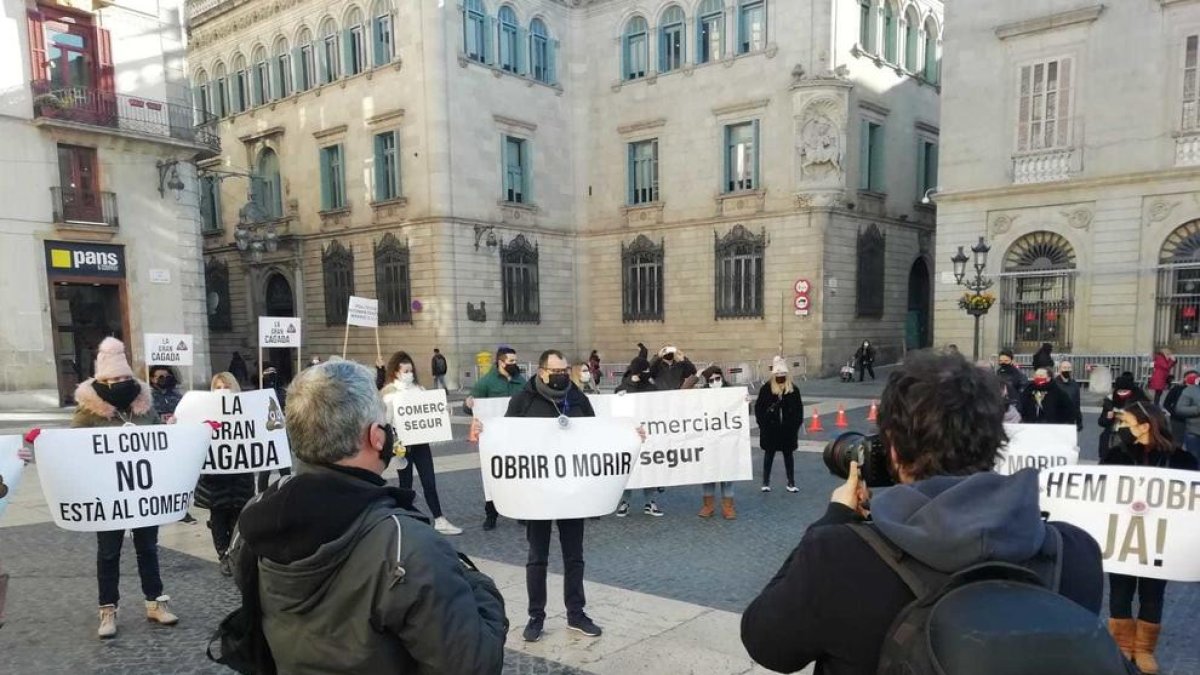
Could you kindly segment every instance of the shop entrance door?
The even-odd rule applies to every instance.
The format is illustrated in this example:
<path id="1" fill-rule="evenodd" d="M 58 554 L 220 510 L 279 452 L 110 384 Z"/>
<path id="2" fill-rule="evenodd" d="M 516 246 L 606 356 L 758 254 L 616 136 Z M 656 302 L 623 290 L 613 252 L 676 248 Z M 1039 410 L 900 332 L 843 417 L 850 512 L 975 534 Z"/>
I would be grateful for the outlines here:
<path id="1" fill-rule="evenodd" d="M 63 405 L 74 405 L 74 391 L 79 383 L 92 377 L 97 350 L 101 341 L 110 336 L 124 340 L 120 284 L 54 282 L 52 294 L 53 300 L 52 310 L 55 350 L 55 360 L 58 378 L 60 401 Z"/>

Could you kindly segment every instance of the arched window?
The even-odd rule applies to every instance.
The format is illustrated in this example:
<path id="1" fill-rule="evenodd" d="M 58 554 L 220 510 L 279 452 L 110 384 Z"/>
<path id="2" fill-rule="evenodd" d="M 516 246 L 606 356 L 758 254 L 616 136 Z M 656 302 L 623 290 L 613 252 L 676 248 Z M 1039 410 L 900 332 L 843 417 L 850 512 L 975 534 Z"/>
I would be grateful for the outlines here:
<path id="1" fill-rule="evenodd" d="M 272 80 L 274 86 L 272 92 L 274 98 L 284 98 L 290 96 L 293 90 L 293 78 L 291 56 L 286 38 L 280 35 L 275 41 L 272 51 Z"/>
<path id="2" fill-rule="evenodd" d="M 621 244 L 623 305 L 623 322 L 648 321 L 664 321 L 664 284 L 665 278 L 663 273 L 664 245 L 662 240 L 657 245 L 644 235 L 639 235 L 631 245 Z"/>
<path id="3" fill-rule="evenodd" d="M 372 8 L 372 38 L 374 65 L 378 67 L 392 61 L 395 53 L 394 42 L 392 6 L 388 0 L 376 0 Z"/>
<path id="4" fill-rule="evenodd" d="M 673 71 L 681 67 L 684 61 L 686 37 L 685 32 L 685 18 L 683 10 L 677 5 L 672 5 L 663 12 L 659 22 L 659 71 L 664 73 Z"/>
<path id="5" fill-rule="evenodd" d="M 229 89 L 228 77 L 225 65 L 218 61 L 214 68 L 212 102 L 212 108 L 213 112 L 217 117 L 222 118 L 226 117 L 230 112 Z"/>
<path id="6" fill-rule="evenodd" d="M 1074 249 L 1062 235 L 1047 231 L 1038 231 L 1026 235 L 1014 242 L 1005 255 L 1001 281 L 1002 323 L 1002 346 L 1019 351 L 1034 351 L 1044 342 L 1051 342 L 1057 350 L 1065 350 L 1071 347 L 1076 261 Z"/>
<path id="7" fill-rule="evenodd" d="M 311 31 L 305 26 L 299 33 L 296 41 L 297 45 L 294 56 L 294 80 L 297 91 L 302 92 L 311 89 L 316 83 L 316 66 L 315 51 Z"/>
<path id="8" fill-rule="evenodd" d="M 322 265 L 323 273 L 326 322 L 328 326 L 343 326 L 346 321 L 349 299 L 354 293 L 354 261 L 352 251 L 348 250 L 338 240 L 334 240 L 322 251 Z"/>
<path id="9" fill-rule="evenodd" d="M 229 273 L 226 264 L 218 258 L 212 258 L 205 265 L 205 276 L 206 300 L 209 329 L 214 332 L 228 332 L 232 330 L 232 315 L 230 303 Z"/>
<path id="10" fill-rule="evenodd" d="M 919 63 L 920 31 L 920 18 L 914 7 L 910 6 L 905 15 L 905 55 L 904 68 L 911 73 L 918 73 Z"/>
<path id="11" fill-rule="evenodd" d="M 536 244 L 532 244 L 521 233 L 508 244 L 501 243 L 503 323 L 540 323 L 539 266 L 539 251 Z"/>
<path id="12" fill-rule="evenodd" d="M 1181 225 L 1168 236 L 1160 251 L 1156 299 L 1155 348 L 1167 347 L 1187 353 L 1200 353 L 1200 220 L 1194 220 Z"/>
<path id="13" fill-rule="evenodd" d="M 556 80 L 555 67 L 555 61 L 557 49 L 555 44 L 551 43 L 549 33 L 544 22 L 540 18 L 536 18 L 531 22 L 530 33 L 531 73 L 535 80 L 553 85 Z"/>
<path id="14" fill-rule="evenodd" d="M 347 77 L 364 72 L 368 67 L 367 44 L 367 29 L 360 8 L 354 7 L 346 15 L 345 23 L 346 27 L 343 32 L 343 59 Z"/>
<path id="15" fill-rule="evenodd" d="M 765 232 L 755 235 L 739 224 L 734 226 L 728 234 L 719 239 L 714 231 L 715 275 L 714 298 L 716 318 L 762 318 L 764 313 L 764 258 L 767 242 Z"/>
<path id="16" fill-rule="evenodd" d="M 379 323 L 384 324 L 412 323 L 409 251 L 408 243 L 402 244 L 392 233 L 388 233 L 375 245 L 374 254 L 376 289 L 379 306 Z"/>
<path id="17" fill-rule="evenodd" d="M 939 82 L 940 72 L 940 55 L 938 50 L 939 30 L 936 22 L 932 16 L 926 20 L 924 29 L 925 37 L 924 41 L 925 49 L 922 76 L 928 81 L 935 84 Z"/>
<path id="18" fill-rule="evenodd" d="M 886 264 L 886 237 L 873 222 L 865 231 L 859 231 L 857 245 L 856 314 L 858 318 L 882 318 L 884 312 L 885 274 Z"/>
<path id="19" fill-rule="evenodd" d="M 489 19 L 484 5 L 483 0 L 464 0 L 463 7 L 464 35 L 464 51 L 467 58 L 482 63 L 491 63 L 490 33 L 488 27 Z"/>
<path id="20" fill-rule="evenodd" d="M 231 86 L 232 113 L 243 113 L 249 106 L 249 74 L 244 56 L 237 54 L 233 60 L 233 72 Z"/>
<path id="21" fill-rule="evenodd" d="M 265 104 L 271 97 L 271 78 L 269 72 L 270 68 L 265 47 L 261 46 L 255 48 L 252 58 L 253 66 L 251 81 L 252 89 L 252 106 L 259 106 Z"/>
<path id="22" fill-rule="evenodd" d="M 725 49 L 724 12 L 723 0 L 704 0 L 699 7 L 697 14 L 697 63 L 706 63 L 719 60 L 724 56 Z"/>
<path id="23" fill-rule="evenodd" d="M 203 69 L 199 69 L 192 77 L 193 93 L 193 104 L 195 111 L 195 124 L 205 124 L 208 120 L 208 115 L 213 113 L 210 84 L 207 72 Z"/>
<path id="24" fill-rule="evenodd" d="M 318 57 L 319 83 L 324 84 L 332 82 L 340 77 L 339 46 L 339 38 L 336 25 L 332 18 L 328 18 L 322 23 L 320 33 L 321 37 L 320 48 Z"/>
<path id="25" fill-rule="evenodd" d="M 521 51 L 520 27 L 516 13 L 510 5 L 503 5 L 498 12 L 499 32 L 499 64 L 502 70 L 515 73 L 521 72 L 523 57 Z"/>
<path id="26" fill-rule="evenodd" d="M 624 80 L 633 80 L 645 77 L 647 73 L 649 53 L 648 27 L 645 19 L 639 16 L 634 16 L 628 20 L 623 35 L 623 54 L 622 59 Z"/>
<path id="27" fill-rule="evenodd" d="M 278 157 L 274 150 L 267 148 L 260 153 L 252 186 L 253 198 L 263 212 L 273 219 L 277 219 L 283 216 L 281 178 Z"/>
<path id="28" fill-rule="evenodd" d="M 767 25 L 766 0 L 739 0 L 738 11 L 738 53 L 743 54 L 760 51 L 766 48 L 766 29 Z"/>
<path id="29" fill-rule="evenodd" d="M 884 0 L 883 11 L 883 17 L 884 59 L 888 62 L 894 64 L 898 62 L 897 52 L 898 34 L 898 25 L 899 15 L 897 9 L 895 8 L 893 0 Z"/>
<path id="30" fill-rule="evenodd" d="M 859 45 L 861 49 L 869 53 L 874 53 L 876 49 L 876 11 L 872 0 L 859 0 L 860 14 L 860 26 Z"/>

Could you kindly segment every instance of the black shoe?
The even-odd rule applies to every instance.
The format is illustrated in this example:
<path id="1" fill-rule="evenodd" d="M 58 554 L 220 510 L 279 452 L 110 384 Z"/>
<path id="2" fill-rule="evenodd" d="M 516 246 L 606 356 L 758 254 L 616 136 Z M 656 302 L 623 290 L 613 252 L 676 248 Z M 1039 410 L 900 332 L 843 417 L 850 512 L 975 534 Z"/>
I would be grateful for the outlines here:
<path id="1" fill-rule="evenodd" d="M 227 555 L 221 556 L 219 565 L 221 574 L 226 577 L 232 577 L 232 573 L 231 564 Z"/>
<path id="2" fill-rule="evenodd" d="M 542 636 L 544 620 L 539 618 L 530 618 L 523 632 L 523 640 L 527 642 L 537 642 Z"/>
<path id="3" fill-rule="evenodd" d="M 597 625 L 586 615 L 582 615 L 581 617 L 568 621 L 568 628 L 583 634 L 588 637 L 598 637 L 602 635 L 602 629 Z"/>
<path id="4" fill-rule="evenodd" d="M 197 522 L 197 521 L 190 513 L 186 513 L 180 521 L 181 522 L 189 524 L 193 524 Z"/>
<path id="5" fill-rule="evenodd" d="M 497 517 L 493 515 L 488 515 L 483 523 L 482 528 L 485 531 L 490 531 L 495 529 L 497 525 Z"/>

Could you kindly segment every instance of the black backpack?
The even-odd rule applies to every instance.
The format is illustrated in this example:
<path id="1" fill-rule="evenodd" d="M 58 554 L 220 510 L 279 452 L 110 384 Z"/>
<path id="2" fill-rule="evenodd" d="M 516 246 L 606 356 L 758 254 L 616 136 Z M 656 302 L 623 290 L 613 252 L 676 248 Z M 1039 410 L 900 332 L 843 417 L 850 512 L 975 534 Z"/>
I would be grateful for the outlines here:
<path id="1" fill-rule="evenodd" d="M 244 675 L 277 675 L 276 665 L 263 629 L 261 601 L 259 595 L 259 576 L 258 569 L 259 557 L 250 547 L 248 543 L 243 542 L 236 578 L 243 580 L 242 604 L 223 619 L 209 640 L 206 651 L 209 659 Z M 219 642 L 219 655 L 213 655 L 213 645 Z"/>
<path id="2" fill-rule="evenodd" d="M 1054 526 L 1046 526 L 1047 543 L 1040 555 L 1022 565 L 1000 562 L 983 562 L 949 575 L 938 571 L 902 552 L 873 527 L 865 523 L 851 525 L 851 529 L 869 545 L 909 588 L 916 598 L 898 614 L 887 631 L 877 672 L 882 675 L 1124 675 L 1135 672 L 1096 615 L 1058 593 L 1062 569 L 1062 536 Z"/>

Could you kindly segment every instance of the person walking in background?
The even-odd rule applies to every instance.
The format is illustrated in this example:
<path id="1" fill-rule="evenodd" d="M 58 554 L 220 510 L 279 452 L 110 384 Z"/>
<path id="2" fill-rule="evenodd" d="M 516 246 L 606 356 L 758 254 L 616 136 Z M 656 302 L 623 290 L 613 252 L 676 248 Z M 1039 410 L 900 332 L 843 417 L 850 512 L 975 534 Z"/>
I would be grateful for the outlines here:
<path id="1" fill-rule="evenodd" d="M 1186 444 L 1187 420 L 1178 414 L 1177 406 L 1182 394 L 1188 387 L 1195 386 L 1200 380 L 1200 373 L 1194 370 L 1189 370 L 1184 373 L 1182 382 L 1173 382 L 1164 397 L 1163 402 L 1163 407 L 1170 417 L 1172 436 L 1176 441 L 1184 444 L 1185 449 L 1189 449 Z"/>
<path id="2" fill-rule="evenodd" d="M 1051 380 L 1050 372 L 1043 368 L 1035 370 L 1033 379 L 1022 393 L 1019 407 L 1024 424 L 1075 424 L 1077 417 L 1074 411 L 1068 394 Z"/>
<path id="3" fill-rule="evenodd" d="M 1014 361 L 1014 353 L 1009 349 L 1004 349 L 999 352 L 996 373 L 1006 386 L 1006 392 L 1010 405 L 1019 407 L 1021 394 L 1025 389 L 1027 381 L 1020 369 Z"/>
<path id="4" fill-rule="evenodd" d="M 588 360 L 588 366 L 591 376 L 593 390 L 598 391 L 602 380 L 601 363 L 601 359 L 597 350 L 592 350 Z"/>
<path id="5" fill-rule="evenodd" d="M 431 449 L 428 444 L 401 445 L 401 439 L 397 439 L 396 446 L 404 448 L 403 463 L 398 469 L 398 484 L 401 489 L 411 490 L 413 485 L 413 473 L 415 468 L 419 476 L 427 507 L 434 520 L 434 529 L 444 535 L 460 535 L 462 531 L 445 517 L 441 507 Z M 393 416 L 397 402 L 405 393 L 423 391 L 412 359 L 405 351 L 397 351 L 390 358 L 387 367 L 386 384 L 380 393 L 388 412 L 389 422 L 394 429 L 400 428 L 400 421 Z"/>
<path id="6" fill-rule="evenodd" d="M 785 361 L 779 357 L 775 357 L 772 368 L 772 377 L 760 389 L 754 408 L 756 420 L 760 431 L 760 445 L 764 452 L 762 492 L 771 492 L 770 477 L 775 454 L 782 453 L 784 460 L 788 492 L 797 493 L 799 489 L 795 486 L 794 465 L 794 452 L 798 446 L 798 435 L 803 423 L 803 404 L 799 390 L 793 383 Z"/>
<path id="7" fill-rule="evenodd" d="M 228 552 L 240 512 L 245 505 L 255 494 L 254 473 L 238 474 L 200 475 L 195 492 L 195 504 L 210 511 L 208 523 L 214 548 L 218 556 L 221 573 L 225 576 L 232 576 Z M 215 392 L 227 391 L 236 393 L 241 391 L 241 387 L 234 375 L 228 372 L 215 374 L 211 382 L 211 390 Z"/>
<path id="8" fill-rule="evenodd" d="M 734 486 L 732 481 L 724 481 L 719 483 L 721 494 L 721 504 L 722 516 L 727 520 L 736 519 L 736 512 L 734 502 Z M 724 387 L 725 379 L 723 370 L 719 366 L 713 365 L 701 371 L 699 379 L 702 388 L 719 389 Z M 702 487 L 702 507 L 697 516 L 703 518 L 711 518 L 715 512 L 715 502 L 717 483 L 705 483 Z"/>
<path id="9" fill-rule="evenodd" d="M 101 342 L 97 352 L 93 377 L 81 383 L 75 391 L 77 406 L 70 424 L 71 428 L 92 428 L 157 425 L 162 421 L 153 407 L 150 387 L 135 379 L 127 358 L 124 343 L 109 336 Z M 147 620 L 163 625 L 174 626 L 179 618 L 168 609 L 169 596 L 164 595 L 158 556 L 158 525 L 133 529 L 132 533 Z M 113 638 L 117 632 L 117 611 L 119 599 L 120 558 L 126 530 L 97 531 L 97 578 L 99 589 L 99 627 L 97 633 L 100 638 Z"/>
<path id="10" fill-rule="evenodd" d="M 1032 367 L 1035 371 L 1040 368 L 1044 368 L 1049 372 L 1053 371 L 1055 364 L 1052 354 L 1052 344 L 1048 342 L 1044 342 L 1039 349 L 1032 357 Z"/>
<path id="11" fill-rule="evenodd" d="M 1055 379 L 1055 383 L 1067 396 L 1071 404 L 1071 409 L 1075 419 L 1077 431 L 1082 431 L 1083 425 L 1081 407 L 1081 383 L 1073 377 L 1073 364 L 1069 361 L 1063 361 L 1059 364 L 1058 375 Z"/>
<path id="12" fill-rule="evenodd" d="M 1098 442 L 1098 457 L 1103 457 L 1113 444 L 1115 440 L 1112 433 L 1114 425 L 1120 412 L 1130 405 L 1139 402 L 1148 402 L 1149 400 L 1144 391 L 1137 385 L 1131 372 L 1126 371 L 1115 379 L 1112 394 L 1104 399 L 1098 423 L 1102 430 Z M 1197 393 L 1200 400 L 1200 392 Z"/>
<path id="13" fill-rule="evenodd" d="M 1131 656 L 1142 675 L 1154 675 L 1160 671 L 1154 655 L 1161 627 L 1166 585 L 1166 580 L 1109 573 L 1109 629 L 1118 645 L 1127 658 Z M 1100 459 L 1100 465 L 1144 466 L 1196 471 L 1198 467 L 1197 458 L 1177 447 L 1170 434 L 1168 422 L 1159 408 L 1140 401 L 1127 407 L 1117 415 L 1115 430 L 1117 441 Z M 1133 617 L 1133 598 L 1136 593 L 1139 601 L 1137 619 Z"/>
<path id="14" fill-rule="evenodd" d="M 690 377 L 696 375 L 697 370 L 693 363 L 680 351 L 673 345 L 666 345 L 660 351 L 657 357 L 650 363 L 651 376 L 659 390 L 677 390 L 682 388 L 685 381 Z"/>
<path id="15" fill-rule="evenodd" d="M 631 393 L 642 393 L 658 391 L 658 387 L 651 377 L 651 365 L 639 350 L 639 355 L 632 360 L 615 391 L 616 395 L 623 395 Z M 655 496 L 656 492 L 655 488 L 642 488 L 644 503 L 643 514 L 661 518 L 665 513 L 659 508 Z M 624 492 L 615 514 L 619 518 L 626 517 L 629 513 L 633 490 L 629 489 Z"/>
<path id="16" fill-rule="evenodd" d="M 500 398 L 514 396 L 526 387 L 525 377 L 521 374 L 516 351 L 509 346 L 501 346 L 497 351 L 494 367 L 477 380 L 470 395 L 465 402 L 467 409 L 474 409 L 474 398 Z M 481 529 L 488 531 L 494 530 L 497 524 L 498 514 L 492 501 L 488 499 L 485 503 L 485 519 Z"/>
<path id="17" fill-rule="evenodd" d="M 439 348 L 434 348 L 431 360 L 431 373 L 433 377 L 435 388 L 447 389 L 446 382 L 446 376 L 448 372 L 448 364 L 446 359 L 441 353 Z"/>
<path id="18" fill-rule="evenodd" d="M 239 352 L 235 351 L 232 356 L 227 371 L 233 375 L 240 386 L 250 382 L 249 369 L 244 359 Z"/>
<path id="19" fill-rule="evenodd" d="M 1189 371 L 1185 378 L 1185 383 L 1190 381 L 1180 395 L 1174 406 L 1173 418 L 1177 418 L 1184 422 L 1185 427 L 1182 446 L 1196 458 L 1200 460 L 1200 380 L 1195 371 Z"/>
<path id="20" fill-rule="evenodd" d="M 864 381 L 865 374 L 869 373 L 872 379 L 875 380 L 876 376 L 873 368 L 876 356 L 876 350 L 871 344 L 869 340 L 864 340 L 856 352 L 854 357 L 858 373 L 858 377 L 860 382 Z"/>
<path id="21" fill-rule="evenodd" d="M 1154 355 L 1152 371 L 1149 383 L 1149 388 L 1153 394 L 1153 401 L 1155 405 L 1159 404 L 1165 391 L 1169 386 L 1169 379 L 1175 367 L 1177 360 L 1171 350 L 1167 348 L 1162 348 Z"/>

